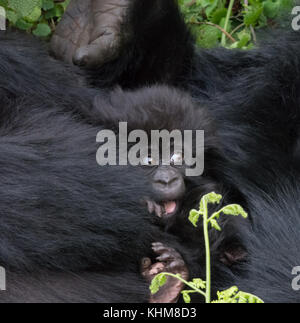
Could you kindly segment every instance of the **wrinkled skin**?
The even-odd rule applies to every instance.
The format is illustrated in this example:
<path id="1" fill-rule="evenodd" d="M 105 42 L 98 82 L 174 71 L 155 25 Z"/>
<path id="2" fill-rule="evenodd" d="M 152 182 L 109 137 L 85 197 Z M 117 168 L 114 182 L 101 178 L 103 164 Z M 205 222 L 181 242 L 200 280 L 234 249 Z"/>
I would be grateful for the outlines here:
<path id="1" fill-rule="evenodd" d="M 72 0 L 66 12 L 57 28 L 55 33 L 51 41 L 51 51 L 56 57 L 68 63 L 73 63 L 80 66 L 91 67 L 100 66 L 113 59 L 118 56 L 119 51 L 121 44 L 121 33 L 122 23 L 128 7 L 129 0 Z"/>
<path id="2" fill-rule="evenodd" d="M 153 265 L 150 258 L 146 258 L 142 259 L 141 271 L 144 278 L 151 283 L 152 279 L 159 273 L 166 272 L 176 274 L 180 274 L 183 279 L 188 280 L 189 276 L 189 273 L 185 263 L 181 256 L 177 251 L 172 248 L 170 248 L 161 243 L 153 243 L 152 247 L 153 251 L 159 256 L 155 259 L 158 260 Z M 150 297 L 149 303 L 175 303 L 177 302 L 184 287 L 183 283 L 177 279 L 172 277 L 168 277 L 167 282 L 158 292 Z"/>

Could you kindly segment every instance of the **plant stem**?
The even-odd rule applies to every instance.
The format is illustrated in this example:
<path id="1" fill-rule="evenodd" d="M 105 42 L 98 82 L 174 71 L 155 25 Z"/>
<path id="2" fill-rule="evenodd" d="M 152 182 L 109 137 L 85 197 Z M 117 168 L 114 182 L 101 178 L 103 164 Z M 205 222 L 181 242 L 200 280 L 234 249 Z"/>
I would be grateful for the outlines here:
<path id="1" fill-rule="evenodd" d="M 232 36 L 241 28 L 245 26 L 245 23 L 242 23 L 236 27 L 233 31 L 231 31 L 230 35 Z"/>
<path id="2" fill-rule="evenodd" d="M 207 203 L 205 203 L 203 219 L 203 226 L 205 243 L 206 255 L 206 294 L 205 292 L 206 303 L 211 303 L 211 264 L 210 251 L 210 247 L 208 231 L 208 212 Z"/>
<path id="3" fill-rule="evenodd" d="M 216 24 L 209 22 L 191 22 L 191 24 L 202 25 L 207 25 L 212 26 L 218 29 L 229 38 L 232 42 L 233 43 L 237 42 L 235 41 L 237 40 L 233 38 L 232 35 L 225 31 L 223 28 Z"/>
<path id="4" fill-rule="evenodd" d="M 163 274 L 162 272 L 162 275 L 169 276 L 175 278 L 179 280 L 189 287 L 193 289 L 195 292 L 199 293 L 205 297 L 206 297 L 206 294 L 202 291 L 191 284 L 182 278 L 181 277 L 180 275 L 176 275 L 171 273 L 164 272 Z"/>
<path id="5" fill-rule="evenodd" d="M 230 0 L 229 6 L 228 8 L 226 17 L 224 26 L 224 30 L 227 32 L 228 25 L 231 15 L 234 3 L 235 0 Z M 224 33 L 222 34 L 221 45 L 224 46 L 226 45 L 226 37 Z"/>

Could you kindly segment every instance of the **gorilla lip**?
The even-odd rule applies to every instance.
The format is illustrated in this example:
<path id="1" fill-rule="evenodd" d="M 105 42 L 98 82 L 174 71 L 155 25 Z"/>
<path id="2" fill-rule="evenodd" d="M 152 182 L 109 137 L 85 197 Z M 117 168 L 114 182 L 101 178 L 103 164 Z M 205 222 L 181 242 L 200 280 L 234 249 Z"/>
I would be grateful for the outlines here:
<path id="1" fill-rule="evenodd" d="M 161 218 L 166 217 L 170 217 L 177 213 L 178 206 L 178 202 L 176 201 L 164 201 L 159 203 L 159 204 L 153 201 L 147 201 L 148 209 L 148 210 L 150 214 L 154 213 L 159 217 Z"/>

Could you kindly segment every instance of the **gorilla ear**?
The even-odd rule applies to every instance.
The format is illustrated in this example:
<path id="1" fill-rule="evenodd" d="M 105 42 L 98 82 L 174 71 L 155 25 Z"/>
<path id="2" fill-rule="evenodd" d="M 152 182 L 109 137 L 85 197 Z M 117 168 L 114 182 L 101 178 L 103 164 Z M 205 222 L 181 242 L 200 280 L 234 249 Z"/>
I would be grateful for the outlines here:
<path id="1" fill-rule="evenodd" d="M 246 261 L 248 254 L 244 247 L 243 247 L 239 245 L 230 245 L 225 248 L 222 251 L 220 255 L 220 261 L 225 265 L 229 267 L 230 267 L 238 263 Z"/>

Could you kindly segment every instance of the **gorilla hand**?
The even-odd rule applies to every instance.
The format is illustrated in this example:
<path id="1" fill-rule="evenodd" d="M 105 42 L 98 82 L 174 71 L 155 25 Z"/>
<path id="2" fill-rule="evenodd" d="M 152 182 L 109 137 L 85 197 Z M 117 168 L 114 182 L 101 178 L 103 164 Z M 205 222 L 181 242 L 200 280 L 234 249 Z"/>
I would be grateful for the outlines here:
<path id="1" fill-rule="evenodd" d="M 158 255 L 157 260 L 159 261 L 153 264 L 149 258 L 144 258 L 142 261 L 142 274 L 147 281 L 151 282 L 154 277 L 158 274 L 162 272 L 167 272 L 175 274 L 180 274 L 183 279 L 188 280 L 189 275 L 188 270 L 186 266 L 184 261 L 179 253 L 173 249 L 166 246 L 161 243 L 153 243 L 152 249 Z M 168 277 L 167 282 L 155 295 L 151 295 L 149 303 L 176 303 L 184 286 L 182 282 L 177 279 L 172 277 Z"/>
<path id="2" fill-rule="evenodd" d="M 56 30 L 51 41 L 51 51 L 56 57 L 69 63 L 73 63 L 77 65 L 88 67 L 98 67 L 117 57 L 120 49 L 121 37 L 121 31 L 122 23 L 126 14 L 130 0 L 72 0 Z"/>

